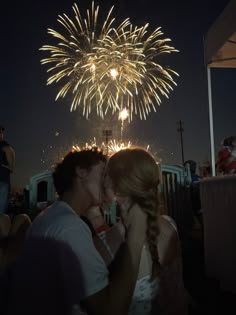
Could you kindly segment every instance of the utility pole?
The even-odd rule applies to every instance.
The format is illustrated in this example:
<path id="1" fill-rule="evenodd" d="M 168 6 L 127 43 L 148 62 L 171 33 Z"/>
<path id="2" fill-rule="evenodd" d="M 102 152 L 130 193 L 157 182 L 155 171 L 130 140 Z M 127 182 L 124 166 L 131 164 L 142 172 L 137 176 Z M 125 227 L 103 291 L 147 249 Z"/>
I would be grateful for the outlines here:
<path id="1" fill-rule="evenodd" d="M 183 139 L 183 134 L 184 130 L 183 128 L 183 124 L 181 120 L 180 119 L 177 123 L 178 127 L 177 131 L 180 132 L 180 137 L 181 147 L 182 163 L 184 165 L 185 158 L 184 157 Z"/>

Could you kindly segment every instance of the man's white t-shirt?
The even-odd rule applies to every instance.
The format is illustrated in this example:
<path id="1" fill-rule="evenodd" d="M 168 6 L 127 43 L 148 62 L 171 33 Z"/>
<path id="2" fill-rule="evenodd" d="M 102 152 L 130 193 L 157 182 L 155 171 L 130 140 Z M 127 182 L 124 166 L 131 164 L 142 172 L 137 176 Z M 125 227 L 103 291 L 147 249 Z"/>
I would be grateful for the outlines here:
<path id="1" fill-rule="evenodd" d="M 53 205 L 44 210 L 34 221 L 28 232 L 24 248 L 20 257 L 18 265 L 18 271 L 16 267 L 15 286 L 15 292 L 25 288 L 25 294 L 30 295 L 29 300 L 34 301 L 36 297 L 30 292 L 33 290 L 39 301 L 50 300 L 46 302 L 52 304 L 57 300 L 59 305 L 64 298 L 63 305 L 69 314 L 75 305 L 79 305 L 80 301 L 98 292 L 108 285 L 108 271 L 102 258 L 94 246 L 91 231 L 87 225 L 74 211 L 69 205 L 61 201 L 56 201 Z M 15 305 L 21 303 L 17 297 Z M 17 314 L 20 314 L 20 307 L 17 307 Z M 53 296 L 48 299 L 48 294 Z M 44 290 L 50 290 L 44 294 Z M 27 313 L 25 309 L 23 313 Z M 14 303 L 14 297 L 12 302 Z M 39 312 L 34 313 L 40 314 Z"/>

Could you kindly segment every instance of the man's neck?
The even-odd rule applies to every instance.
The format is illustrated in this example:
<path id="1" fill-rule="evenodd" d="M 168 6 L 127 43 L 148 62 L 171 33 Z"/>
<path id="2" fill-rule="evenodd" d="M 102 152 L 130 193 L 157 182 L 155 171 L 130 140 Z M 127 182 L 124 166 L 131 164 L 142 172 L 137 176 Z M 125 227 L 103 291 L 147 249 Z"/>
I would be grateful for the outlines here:
<path id="1" fill-rule="evenodd" d="M 67 192 L 65 192 L 61 198 L 60 199 L 60 200 L 65 202 L 79 215 L 83 214 L 82 213 L 80 205 L 78 198 L 73 195 L 73 193 Z"/>
<path id="2" fill-rule="evenodd" d="M 65 202 L 79 215 L 83 215 L 86 211 L 86 210 L 92 206 L 90 204 L 86 197 L 82 195 L 77 192 L 78 193 L 70 192 L 65 192 L 61 198 L 60 199 L 60 200 Z"/>

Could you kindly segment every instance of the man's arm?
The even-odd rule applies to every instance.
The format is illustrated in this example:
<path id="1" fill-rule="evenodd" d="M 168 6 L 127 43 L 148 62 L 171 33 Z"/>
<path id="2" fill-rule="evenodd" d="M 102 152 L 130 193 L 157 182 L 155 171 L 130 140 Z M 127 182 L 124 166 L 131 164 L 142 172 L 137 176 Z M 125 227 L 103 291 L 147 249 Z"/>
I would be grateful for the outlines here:
<path id="1" fill-rule="evenodd" d="M 131 210 L 132 216 L 131 218 L 132 222 L 128 229 L 126 241 L 121 246 L 114 260 L 110 273 L 109 285 L 100 291 L 86 298 L 82 301 L 81 305 L 84 306 L 89 315 L 96 315 L 100 314 L 107 315 L 123 315 L 128 314 L 128 311 L 137 278 L 142 248 L 145 240 L 146 226 L 146 217 L 140 208 L 136 204 Z"/>
<path id="2" fill-rule="evenodd" d="M 12 172 L 13 172 L 15 165 L 15 153 L 14 149 L 10 146 L 8 145 L 3 148 L 4 152 L 5 152 L 8 165 L 1 165 L 9 169 L 11 173 Z"/>

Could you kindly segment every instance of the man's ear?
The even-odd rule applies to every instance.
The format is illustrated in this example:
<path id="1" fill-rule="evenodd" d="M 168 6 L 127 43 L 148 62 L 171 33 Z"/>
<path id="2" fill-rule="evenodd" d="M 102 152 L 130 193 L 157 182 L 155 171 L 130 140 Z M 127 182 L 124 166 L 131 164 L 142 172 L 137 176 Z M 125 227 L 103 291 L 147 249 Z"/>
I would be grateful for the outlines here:
<path id="1" fill-rule="evenodd" d="M 86 179 L 84 178 L 88 175 L 88 171 L 85 169 L 78 167 L 77 166 L 75 171 L 77 176 L 81 179 Z"/>

